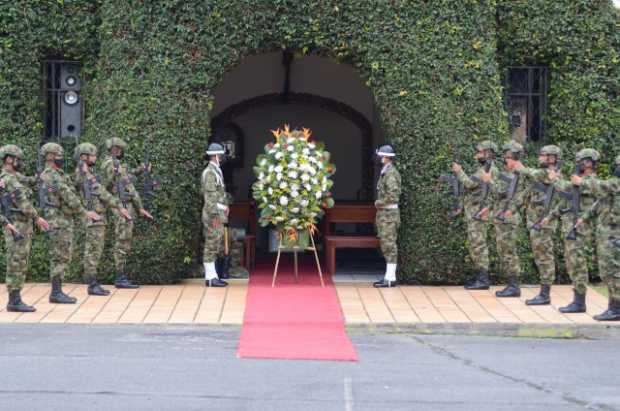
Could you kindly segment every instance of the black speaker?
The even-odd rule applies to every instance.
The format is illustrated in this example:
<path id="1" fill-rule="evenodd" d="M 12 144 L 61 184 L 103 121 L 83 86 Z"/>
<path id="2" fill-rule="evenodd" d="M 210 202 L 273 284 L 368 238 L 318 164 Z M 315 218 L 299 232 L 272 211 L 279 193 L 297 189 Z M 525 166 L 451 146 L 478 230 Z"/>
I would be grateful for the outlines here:
<path id="1" fill-rule="evenodd" d="M 61 139 L 78 141 L 82 131 L 82 120 L 83 104 L 80 93 L 81 88 L 80 69 L 79 65 L 69 63 L 61 64 L 60 70 L 58 99 L 60 99 L 59 105 L 60 111 L 60 135 Z"/>

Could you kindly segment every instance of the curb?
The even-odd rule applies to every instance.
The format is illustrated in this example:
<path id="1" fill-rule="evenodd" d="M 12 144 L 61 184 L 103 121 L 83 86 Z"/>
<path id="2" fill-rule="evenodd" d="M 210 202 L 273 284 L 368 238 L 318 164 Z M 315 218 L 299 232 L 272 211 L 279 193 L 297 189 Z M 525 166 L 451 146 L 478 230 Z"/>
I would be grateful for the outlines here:
<path id="1" fill-rule="evenodd" d="M 422 323 L 400 324 L 376 324 L 346 324 L 345 329 L 352 335 L 361 332 L 371 332 L 395 334 L 446 335 L 509 337 L 538 338 L 612 340 L 620 340 L 620 325 L 594 324 L 533 324 L 511 323 Z"/>

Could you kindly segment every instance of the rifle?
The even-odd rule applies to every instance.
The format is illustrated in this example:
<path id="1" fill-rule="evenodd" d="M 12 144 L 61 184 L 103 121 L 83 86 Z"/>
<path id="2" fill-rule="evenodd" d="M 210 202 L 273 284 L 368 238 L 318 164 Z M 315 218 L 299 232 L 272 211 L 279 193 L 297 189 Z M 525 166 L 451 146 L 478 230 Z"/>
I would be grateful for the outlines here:
<path id="1" fill-rule="evenodd" d="M 451 174 L 444 174 L 439 176 L 439 181 L 443 182 L 448 184 L 452 191 L 454 199 L 454 203 L 452 209 L 448 213 L 448 217 L 451 219 L 455 218 L 458 215 L 463 211 L 463 207 L 461 203 L 461 198 L 463 195 L 463 188 L 462 184 L 455 175 Z"/>
<path id="2" fill-rule="evenodd" d="M 84 170 L 84 166 L 89 167 L 83 160 L 79 160 L 78 167 L 79 172 L 82 180 L 81 186 L 81 190 L 84 200 L 85 198 L 86 206 L 87 210 L 92 211 L 93 208 L 92 199 L 93 196 L 97 196 L 99 195 L 93 192 L 93 181 L 89 178 L 88 173 Z"/>
<path id="3" fill-rule="evenodd" d="M 53 186 L 49 186 L 45 183 L 41 177 L 43 171 L 42 166 L 40 159 L 40 156 L 37 156 L 37 198 L 38 206 L 41 210 L 44 216 L 46 213 L 47 209 L 55 206 L 48 201 L 47 192 L 54 192 L 58 189 Z"/>
<path id="4" fill-rule="evenodd" d="M 579 186 L 573 186 L 570 192 L 560 192 L 560 196 L 570 202 L 570 207 L 562 209 L 561 212 L 562 214 L 569 212 L 573 215 L 573 224 L 569 233 L 567 234 L 566 239 L 572 241 L 576 240 L 577 236 L 577 222 L 579 219 L 581 211 L 581 190 Z M 581 165 L 576 163 L 575 169 L 572 175 L 580 175 L 582 171 Z"/>
<path id="5" fill-rule="evenodd" d="M 0 188 L 0 212 L 10 224 L 14 224 L 13 215 L 21 211 L 12 207 L 14 200 L 20 197 L 21 193 L 19 189 L 12 192 L 7 192 L 5 188 Z M 24 239 L 23 235 L 18 232 L 11 232 L 15 243 Z"/>
<path id="6" fill-rule="evenodd" d="M 128 178 L 122 178 L 120 171 L 120 162 L 116 156 L 113 156 L 113 163 L 115 179 L 116 183 L 115 182 L 117 192 L 120 200 L 124 208 L 127 208 L 127 203 L 132 199 L 132 195 L 127 188 L 131 183 Z"/>
<path id="7" fill-rule="evenodd" d="M 534 190 L 544 193 L 544 198 L 542 203 L 544 207 L 543 213 L 539 219 L 530 227 L 536 231 L 540 231 L 542 227 L 542 221 L 549 215 L 555 194 L 555 188 L 553 184 L 548 184 L 537 182 L 533 186 Z M 556 171 L 561 170 L 561 164 L 562 163 L 558 162 L 555 167 Z"/>
<path id="8" fill-rule="evenodd" d="M 506 193 L 506 203 L 504 207 L 495 217 L 498 220 L 504 222 L 506 213 L 509 209 L 512 202 L 517 192 L 520 176 L 518 173 L 513 173 L 512 177 L 507 175 L 504 173 L 500 173 L 499 176 L 500 179 L 508 183 L 508 189 Z"/>
<path id="9" fill-rule="evenodd" d="M 480 207 L 473 217 L 474 220 L 479 221 L 483 221 L 481 216 L 482 212 L 486 207 L 487 200 L 490 192 L 490 184 L 485 182 L 481 180 L 476 177 L 472 177 L 472 180 L 479 182 L 482 186 L 482 198 Z M 486 160 L 484 167 L 485 173 L 488 173 L 490 171 L 492 164 L 492 160 Z"/>

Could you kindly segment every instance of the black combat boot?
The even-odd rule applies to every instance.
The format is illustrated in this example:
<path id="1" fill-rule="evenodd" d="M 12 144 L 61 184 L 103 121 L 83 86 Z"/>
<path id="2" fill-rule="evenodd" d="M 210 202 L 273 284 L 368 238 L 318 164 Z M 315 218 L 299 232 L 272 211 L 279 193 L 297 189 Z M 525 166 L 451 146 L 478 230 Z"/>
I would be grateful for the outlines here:
<path id="1" fill-rule="evenodd" d="M 573 301 L 567 306 L 559 308 L 559 311 L 563 313 L 581 313 L 586 312 L 586 306 L 585 301 L 586 293 L 580 294 L 574 289 L 574 297 Z"/>
<path id="2" fill-rule="evenodd" d="M 139 285 L 134 283 L 123 273 L 118 273 L 115 279 L 115 280 L 114 284 L 116 288 L 121 289 L 135 289 L 139 288 Z"/>
<path id="3" fill-rule="evenodd" d="M 205 280 L 205 286 L 208 287 L 224 287 L 228 286 L 228 283 L 225 281 L 221 280 L 218 278 L 212 278 L 214 279 Z"/>
<path id="4" fill-rule="evenodd" d="M 509 278 L 507 286 L 501 291 L 496 291 L 495 295 L 500 298 L 505 297 L 520 297 L 521 293 L 517 277 L 511 276 Z"/>
<path id="5" fill-rule="evenodd" d="M 488 290 L 490 286 L 489 275 L 487 270 L 480 270 L 478 276 L 474 282 L 470 284 L 465 285 L 465 289 L 472 290 Z"/>
<path id="6" fill-rule="evenodd" d="M 93 278 L 89 280 L 88 285 L 88 289 L 87 291 L 89 295 L 98 296 L 106 296 L 110 294 L 110 291 L 105 289 L 99 284 L 95 278 Z"/>
<path id="7" fill-rule="evenodd" d="M 536 296 L 531 299 L 526 300 L 526 305 L 549 305 L 550 303 L 550 285 L 546 285 L 542 284 L 540 289 L 540 293 Z"/>
<path id="8" fill-rule="evenodd" d="M 21 299 L 20 290 L 13 290 L 9 292 L 9 300 L 7 304 L 7 312 L 34 312 L 36 311 L 35 307 L 25 304 Z"/>
<path id="9" fill-rule="evenodd" d="M 77 299 L 66 294 L 62 290 L 62 284 L 60 276 L 56 276 L 52 278 L 51 283 L 52 288 L 49 297 L 49 303 L 68 304 L 75 304 L 77 301 Z"/>
<path id="10" fill-rule="evenodd" d="M 230 262 L 230 258 L 226 256 L 224 257 L 218 257 L 215 262 L 215 266 L 217 274 L 220 279 L 226 279 L 230 278 L 229 276 Z"/>
<path id="11" fill-rule="evenodd" d="M 602 313 L 593 317 L 596 321 L 620 321 L 620 300 L 615 300 L 610 298 L 609 302 L 608 309 Z"/>
<path id="12" fill-rule="evenodd" d="M 391 281 L 384 279 L 381 280 L 373 283 L 373 287 L 378 288 L 388 288 L 397 286 L 397 281 Z"/>

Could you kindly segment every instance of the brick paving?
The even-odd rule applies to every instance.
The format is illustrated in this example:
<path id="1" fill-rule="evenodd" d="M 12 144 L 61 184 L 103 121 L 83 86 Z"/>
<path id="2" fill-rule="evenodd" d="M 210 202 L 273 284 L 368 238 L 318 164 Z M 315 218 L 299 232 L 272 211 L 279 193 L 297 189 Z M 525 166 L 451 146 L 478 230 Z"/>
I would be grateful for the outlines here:
<path id="1" fill-rule="evenodd" d="M 345 322 L 350 325 L 377 324 L 486 324 L 583 325 L 600 324 L 591 317 L 603 311 L 607 305 L 607 298 L 591 288 L 587 295 L 588 313 L 564 315 L 556 309 L 568 303 L 572 297 L 572 288 L 568 286 L 553 286 L 552 291 L 552 306 L 528 307 L 523 302 L 537 293 L 538 288 L 523 288 L 522 298 L 497 299 L 493 293 L 500 287 L 494 287 L 488 291 L 469 291 L 457 286 L 404 286 L 388 289 L 375 289 L 370 284 L 348 283 L 337 283 L 336 289 L 341 305 Z M 248 285 L 242 282 L 233 282 L 228 288 L 205 288 L 201 281 L 190 281 L 185 284 L 165 286 L 144 286 L 136 290 L 118 290 L 108 287 L 113 292 L 107 297 L 88 297 L 85 285 L 67 284 L 64 291 L 78 298 L 78 305 L 51 305 L 47 299 L 49 292 L 49 284 L 26 284 L 22 295 L 27 303 L 36 305 L 37 312 L 25 314 L 6 312 L 7 293 L 0 293 L 0 323 L 59 323 L 82 324 L 207 324 L 238 325 L 242 324 Z M 619 322 L 604 325 L 620 326 Z"/>

